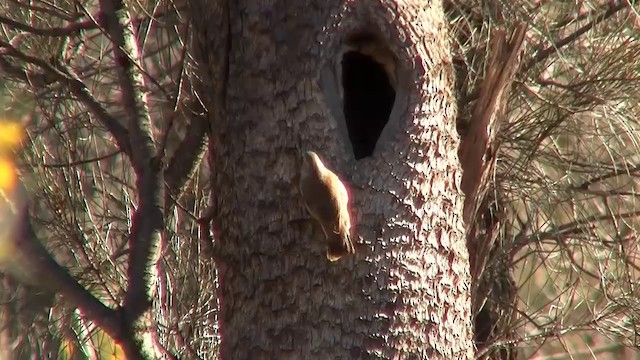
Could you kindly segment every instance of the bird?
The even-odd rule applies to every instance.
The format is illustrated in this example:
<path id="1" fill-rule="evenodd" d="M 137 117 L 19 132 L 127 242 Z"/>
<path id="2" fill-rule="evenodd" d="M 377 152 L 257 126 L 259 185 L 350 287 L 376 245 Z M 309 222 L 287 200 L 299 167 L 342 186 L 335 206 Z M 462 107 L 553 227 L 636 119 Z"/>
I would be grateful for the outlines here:
<path id="1" fill-rule="evenodd" d="M 344 184 L 337 175 L 326 167 L 318 155 L 311 150 L 303 154 L 303 158 L 300 175 L 300 191 L 305 206 L 308 212 L 321 226 L 327 242 L 327 249 L 326 256 L 329 261 L 334 262 L 349 254 L 355 254 L 355 250 L 350 233 L 351 225 L 349 211 L 349 197 L 347 189 Z"/>

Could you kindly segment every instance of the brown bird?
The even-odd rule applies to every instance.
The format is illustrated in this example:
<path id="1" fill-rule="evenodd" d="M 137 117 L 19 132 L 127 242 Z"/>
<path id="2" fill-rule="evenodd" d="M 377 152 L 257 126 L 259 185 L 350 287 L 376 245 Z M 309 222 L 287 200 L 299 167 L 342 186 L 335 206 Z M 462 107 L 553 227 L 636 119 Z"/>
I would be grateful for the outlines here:
<path id="1" fill-rule="evenodd" d="M 338 176 L 326 167 L 315 152 L 309 151 L 304 154 L 299 186 L 302 197 L 309 214 L 319 222 L 327 240 L 327 258 L 333 262 L 348 254 L 355 254 L 355 249 L 350 237 L 350 229 L 351 225 L 348 204 L 349 200 L 347 189 Z"/>

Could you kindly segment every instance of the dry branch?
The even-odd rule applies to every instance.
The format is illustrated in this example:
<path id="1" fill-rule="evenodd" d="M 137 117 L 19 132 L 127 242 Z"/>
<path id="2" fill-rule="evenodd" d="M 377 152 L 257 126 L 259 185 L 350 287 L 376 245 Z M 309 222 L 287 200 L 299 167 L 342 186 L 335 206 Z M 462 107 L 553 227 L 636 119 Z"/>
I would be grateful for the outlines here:
<path id="1" fill-rule="evenodd" d="M 102 106 L 98 100 L 94 98 L 87 86 L 76 76 L 67 70 L 56 67 L 45 61 L 39 58 L 25 54 L 13 47 L 10 43 L 0 40 L 0 70 L 11 69 L 11 66 L 3 66 L 2 55 L 9 56 L 17 58 L 29 64 L 35 65 L 43 70 L 43 74 L 34 76 L 37 78 L 44 78 L 49 77 L 61 82 L 67 86 L 73 95 L 77 97 L 106 128 L 112 135 L 121 151 L 129 155 L 131 154 L 128 130 L 123 126 Z M 29 79 L 32 75 L 24 71 L 24 78 Z M 13 68 L 14 74 L 16 69 Z"/>
<path id="2" fill-rule="evenodd" d="M 20 280 L 29 284 L 45 289 L 54 293 L 59 293 L 72 304 L 76 306 L 84 313 L 86 317 L 115 339 L 122 338 L 122 329 L 119 319 L 114 310 L 107 307 L 74 279 L 63 267 L 59 265 L 49 252 L 43 246 L 33 230 L 26 205 L 22 204 L 18 201 L 12 201 L 16 219 L 16 225 L 11 234 L 7 238 L 1 239 L 3 248 L 12 248 L 16 253 L 11 255 L 13 263 L 3 264 L 3 269 L 13 274 Z M 6 243 L 13 242 L 12 246 Z"/>
<path id="3" fill-rule="evenodd" d="M 130 17 L 123 2 L 118 0 L 101 0 L 99 4 L 104 16 L 106 30 L 112 42 L 117 75 L 122 97 L 122 102 L 127 119 L 132 151 L 132 163 L 136 173 L 136 182 L 139 192 L 138 207 L 133 216 L 129 244 L 131 252 L 129 257 L 127 289 L 123 307 L 128 321 L 134 322 L 149 308 L 156 264 L 159 254 L 160 233 L 164 228 L 164 193 L 162 160 L 156 157 L 156 149 L 151 130 L 151 121 L 147 101 L 147 91 L 140 69 L 140 55 Z"/>

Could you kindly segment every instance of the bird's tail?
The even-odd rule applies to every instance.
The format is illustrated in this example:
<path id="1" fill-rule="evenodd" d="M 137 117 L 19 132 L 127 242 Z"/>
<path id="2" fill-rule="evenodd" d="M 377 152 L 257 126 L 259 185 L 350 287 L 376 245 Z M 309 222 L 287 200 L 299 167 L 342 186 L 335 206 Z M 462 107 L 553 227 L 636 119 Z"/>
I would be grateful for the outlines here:
<path id="1" fill-rule="evenodd" d="M 341 234 L 339 233 L 331 233 L 328 243 L 327 252 L 327 259 L 333 262 L 339 260 L 340 258 L 349 254 L 355 254 L 355 249 L 351 239 L 348 233 Z"/>

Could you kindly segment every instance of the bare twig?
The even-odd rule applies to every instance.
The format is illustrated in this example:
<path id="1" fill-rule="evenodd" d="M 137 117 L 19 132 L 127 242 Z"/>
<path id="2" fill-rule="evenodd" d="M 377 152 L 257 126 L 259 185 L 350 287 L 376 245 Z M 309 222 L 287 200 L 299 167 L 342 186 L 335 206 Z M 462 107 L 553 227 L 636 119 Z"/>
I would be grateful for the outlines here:
<path id="1" fill-rule="evenodd" d="M 555 227 L 550 231 L 534 233 L 523 238 L 515 238 L 516 243 L 528 244 L 534 241 L 539 242 L 543 240 L 556 240 L 560 237 L 569 236 L 567 235 L 577 234 L 593 227 L 603 221 L 608 220 L 612 220 L 611 214 L 607 214 L 603 215 L 595 215 L 585 218 L 580 219 Z M 640 216 L 640 210 L 616 214 L 614 218 L 621 219 L 628 219 L 638 217 Z"/>
<path id="2" fill-rule="evenodd" d="M 13 47 L 10 43 L 0 40 L 0 61 L 2 55 L 11 56 L 26 62 L 37 66 L 43 70 L 46 74 L 68 86 L 73 95 L 77 97 L 106 128 L 113 136 L 119 148 L 126 154 L 131 155 L 131 151 L 128 130 L 123 126 L 111 115 L 106 110 L 93 96 L 85 84 L 76 76 L 67 71 L 56 67 L 41 59 L 23 53 Z M 25 71 L 25 79 L 30 77 Z"/>
<path id="3" fill-rule="evenodd" d="M 39 2 L 28 1 L 8 0 L 8 2 L 24 9 L 27 9 L 36 12 L 50 15 L 54 18 L 64 19 L 68 21 L 73 21 L 78 18 L 77 13 L 70 12 L 64 9 L 52 2 L 37 1 Z M 46 4 L 48 6 L 42 6 L 34 5 L 34 3 Z"/>
<path id="4" fill-rule="evenodd" d="M 580 184 L 576 186 L 577 189 L 581 189 L 586 190 L 592 185 L 606 180 L 615 177 L 622 175 L 628 175 L 630 176 L 635 174 L 640 171 L 640 165 L 634 165 L 627 168 L 616 169 L 609 173 L 598 176 L 591 178 Z"/>
<path id="5" fill-rule="evenodd" d="M 574 32 L 559 40 L 547 48 L 541 50 L 523 66 L 523 71 L 527 71 L 536 64 L 543 61 L 551 55 L 557 52 L 565 46 L 571 43 L 579 37 L 584 34 L 598 24 L 609 18 L 621 10 L 630 6 L 629 2 L 624 0 L 616 2 L 603 14 L 597 17 Z"/>
<path id="6" fill-rule="evenodd" d="M 14 260 L 21 262 L 20 266 L 28 269 L 27 278 L 19 277 L 23 280 L 56 293 L 60 293 L 73 304 L 77 306 L 91 321 L 102 328 L 114 339 L 118 339 L 122 336 L 120 323 L 115 311 L 107 307 L 74 279 L 64 268 L 59 265 L 42 245 L 32 227 L 26 206 L 16 209 L 19 218 L 18 225 L 12 236 L 4 241 L 16 241 L 13 247 L 17 253 L 13 255 Z M 10 265 L 8 271 L 12 270 Z"/>
<path id="7" fill-rule="evenodd" d="M 3 24 L 9 27 L 24 31 L 36 35 L 56 37 L 69 36 L 76 34 L 83 30 L 98 29 L 101 25 L 92 20 L 86 20 L 84 21 L 71 23 L 66 26 L 62 27 L 37 28 L 0 15 L 0 24 Z M 101 18 L 96 15 L 97 20 Z"/>
<path id="8" fill-rule="evenodd" d="M 108 154 L 100 156 L 95 158 L 76 161 L 68 163 L 62 164 L 43 164 L 39 166 L 47 168 L 65 168 L 78 166 L 101 161 L 122 153 L 119 149 Z"/>

